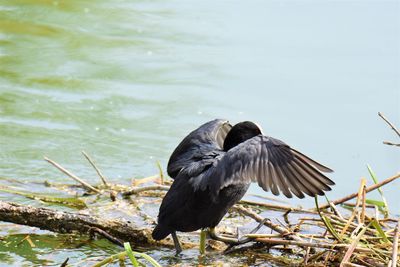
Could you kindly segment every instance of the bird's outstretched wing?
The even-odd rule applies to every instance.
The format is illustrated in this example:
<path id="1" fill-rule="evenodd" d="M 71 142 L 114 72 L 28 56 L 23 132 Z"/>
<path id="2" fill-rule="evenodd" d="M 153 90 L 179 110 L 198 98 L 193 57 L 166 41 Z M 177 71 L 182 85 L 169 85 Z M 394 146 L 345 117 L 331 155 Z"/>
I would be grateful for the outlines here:
<path id="1" fill-rule="evenodd" d="M 227 152 L 214 167 L 208 171 L 206 176 L 201 181 L 199 186 L 203 189 L 208 187 L 212 195 L 216 197 L 221 189 L 232 184 L 256 182 L 266 191 L 270 190 L 275 195 L 279 195 L 280 191 L 286 196 L 291 198 L 293 194 L 300 198 L 304 198 L 304 193 L 310 196 L 323 195 L 325 191 L 331 190 L 330 185 L 334 185 L 334 182 L 325 176 L 322 172 L 332 172 L 332 170 L 313 160 L 298 151 L 291 148 L 283 142 L 275 138 L 259 135 L 238 145 Z"/>
<path id="2" fill-rule="evenodd" d="M 208 122 L 202 125 L 184 138 L 174 151 L 171 156 L 168 163 L 167 172 L 171 178 L 175 178 L 181 170 L 183 168 L 196 161 L 203 160 L 204 156 L 216 150 L 222 150 L 224 139 L 232 127 L 226 120 L 217 119 Z"/>

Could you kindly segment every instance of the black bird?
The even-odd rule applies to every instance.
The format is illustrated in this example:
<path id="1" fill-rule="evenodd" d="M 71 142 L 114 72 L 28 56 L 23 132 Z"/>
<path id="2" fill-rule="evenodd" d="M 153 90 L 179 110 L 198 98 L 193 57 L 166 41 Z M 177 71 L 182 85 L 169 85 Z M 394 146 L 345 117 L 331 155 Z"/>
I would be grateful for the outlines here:
<path id="1" fill-rule="evenodd" d="M 171 234 L 178 254 L 181 250 L 175 231 L 188 232 L 206 228 L 214 229 L 229 209 L 244 196 L 251 182 L 256 182 L 266 191 L 270 191 L 276 196 L 281 192 L 290 199 L 293 195 L 303 199 L 306 194 L 310 196 L 324 195 L 324 191 L 329 191 L 334 182 L 320 172 L 332 172 L 332 170 L 313 160 L 279 140 L 262 134 L 261 130 L 255 123 L 248 121 L 238 123 L 232 127 L 226 120 L 217 119 L 204 124 L 184 138 L 171 155 L 168 163 L 167 172 L 174 180 L 169 190 L 163 199 L 159 212 L 157 225 L 153 231 L 152 235 L 155 240 L 161 240 Z"/>

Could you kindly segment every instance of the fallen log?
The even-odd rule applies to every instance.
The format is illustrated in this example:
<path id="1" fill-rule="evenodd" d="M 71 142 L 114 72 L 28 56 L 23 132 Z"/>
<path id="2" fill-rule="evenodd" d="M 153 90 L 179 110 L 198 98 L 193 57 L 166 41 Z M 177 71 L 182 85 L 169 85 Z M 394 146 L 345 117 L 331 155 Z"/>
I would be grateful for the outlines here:
<path id="1" fill-rule="evenodd" d="M 160 244 L 169 246 L 173 246 L 171 242 L 157 242 L 151 238 L 151 230 L 146 228 L 138 228 L 129 221 L 116 219 L 110 220 L 91 215 L 61 211 L 45 208 L 40 208 L 16 204 L 10 202 L 0 201 L 0 221 L 9 222 L 17 224 L 29 226 L 60 233 L 74 233 L 87 234 L 98 233 L 115 243 L 119 243 L 111 238 L 115 238 L 135 245 L 146 246 Z"/>

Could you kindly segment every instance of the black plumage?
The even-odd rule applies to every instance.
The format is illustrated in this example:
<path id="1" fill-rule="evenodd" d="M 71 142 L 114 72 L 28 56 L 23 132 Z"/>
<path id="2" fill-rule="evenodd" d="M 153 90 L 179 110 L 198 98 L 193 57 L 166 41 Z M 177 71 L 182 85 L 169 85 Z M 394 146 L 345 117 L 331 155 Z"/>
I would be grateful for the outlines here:
<path id="1" fill-rule="evenodd" d="M 259 127 L 254 123 L 248 121 L 239 123 L 232 127 L 227 121 L 217 119 L 204 124 L 184 138 L 169 158 L 167 173 L 175 180 L 165 196 L 160 207 L 158 218 L 158 223 L 152 234 L 154 239 L 160 240 L 171 234 L 176 239 L 175 231 L 189 232 L 208 227 L 213 228 L 219 223 L 230 207 L 242 198 L 246 192 L 251 182 L 255 182 L 266 191 L 270 191 L 276 196 L 281 192 L 290 199 L 293 195 L 302 198 L 306 195 L 312 196 L 325 194 L 334 183 L 321 172 L 332 172 L 332 170 L 313 160 L 277 139 L 263 135 Z"/>

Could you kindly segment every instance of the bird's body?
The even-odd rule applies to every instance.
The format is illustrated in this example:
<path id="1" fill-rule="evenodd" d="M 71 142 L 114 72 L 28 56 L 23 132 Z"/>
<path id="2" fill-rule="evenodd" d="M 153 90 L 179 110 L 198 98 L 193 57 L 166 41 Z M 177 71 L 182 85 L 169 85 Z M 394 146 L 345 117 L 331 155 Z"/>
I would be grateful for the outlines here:
<path id="1" fill-rule="evenodd" d="M 228 186 L 221 190 L 218 201 L 213 201 L 210 197 L 210 190 L 203 190 L 193 191 L 190 184 L 182 178 L 178 178 L 172 185 L 168 195 L 166 195 L 160 208 L 157 227 L 153 230 L 153 238 L 159 240 L 164 238 L 174 231 L 189 232 L 209 227 L 215 227 L 219 223 L 230 207 L 242 198 L 248 189 L 249 184 Z"/>
<path id="2" fill-rule="evenodd" d="M 262 135 L 261 131 L 257 125 L 251 122 L 245 122 L 239 123 L 232 127 L 226 120 L 214 120 L 204 124 L 183 139 L 171 156 L 168 165 L 168 173 L 174 180 L 173 184 L 163 199 L 158 216 L 158 223 L 153 232 L 153 239 L 160 240 L 171 234 L 176 240 L 175 231 L 189 232 L 209 227 L 213 228 L 219 223 L 230 207 L 240 200 L 246 192 L 251 182 L 257 182 L 266 191 L 271 190 L 273 194 L 278 195 L 281 191 L 289 198 L 293 194 L 300 198 L 304 197 L 304 193 L 311 196 L 324 195 L 323 191 L 331 190 L 329 186 L 334 184 L 331 180 L 323 175 L 320 171 L 330 172 L 330 169 L 314 161 L 277 139 Z"/>

